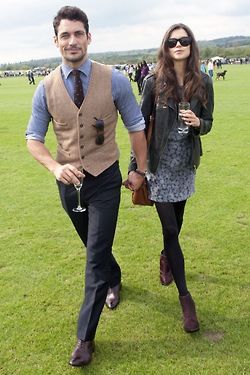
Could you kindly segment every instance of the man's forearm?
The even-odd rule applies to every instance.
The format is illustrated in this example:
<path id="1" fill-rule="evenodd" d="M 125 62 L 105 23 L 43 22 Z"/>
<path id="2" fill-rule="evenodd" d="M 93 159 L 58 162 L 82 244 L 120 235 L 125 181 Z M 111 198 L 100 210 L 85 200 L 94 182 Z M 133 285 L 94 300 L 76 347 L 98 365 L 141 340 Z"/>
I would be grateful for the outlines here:
<path id="1" fill-rule="evenodd" d="M 147 144 L 146 140 L 145 133 L 144 131 L 140 131 L 136 132 L 131 132 L 130 135 L 131 146 L 135 155 L 136 160 L 138 169 L 143 172 L 146 171 L 147 167 Z"/>
<path id="2" fill-rule="evenodd" d="M 55 160 L 53 158 L 49 151 L 42 142 L 34 140 L 27 140 L 27 147 L 29 151 L 36 160 L 45 167 L 51 172 L 52 172 L 56 169 L 55 168 L 59 166 L 59 163 Z"/>

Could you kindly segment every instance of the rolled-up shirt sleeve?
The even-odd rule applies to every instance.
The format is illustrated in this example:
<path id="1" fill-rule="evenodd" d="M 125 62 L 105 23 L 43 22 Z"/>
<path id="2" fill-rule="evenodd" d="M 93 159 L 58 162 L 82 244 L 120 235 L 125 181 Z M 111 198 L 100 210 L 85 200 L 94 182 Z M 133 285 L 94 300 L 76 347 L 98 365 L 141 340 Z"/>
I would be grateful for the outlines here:
<path id="1" fill-rule="evenodd" d="M 39 141 L 43 143 L 45 142 L 45 137 L 48 130 L 48 127 L 51 120 L 51 116 L 48 110 L 46 101 L 45 90 L 44 85 L 42 80 L 38 86 L 34 94 L 32 102 L 32 112 L 28 124 L 25 135 L 26 136 L 26 140 L 30 139 Z"/>
<path id="2" fill-rule="evenodd" d="M 129 132 L 133 132 L 140 131 L 145 129 L 145 122 L 139 106 L 133 93 L 131 85 L 127 77 L 122 73 L 115 69 L 112 69 L 112 91 L 113 99 L 117 109 L 121 116 L 122 121 Z"/>

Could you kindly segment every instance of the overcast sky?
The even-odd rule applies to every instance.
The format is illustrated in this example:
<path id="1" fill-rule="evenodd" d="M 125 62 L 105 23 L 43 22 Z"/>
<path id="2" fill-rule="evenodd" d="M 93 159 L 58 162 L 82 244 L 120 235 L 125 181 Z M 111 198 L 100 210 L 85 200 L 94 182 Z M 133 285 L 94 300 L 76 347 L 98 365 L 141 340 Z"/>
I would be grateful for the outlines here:
<path id="1" fill-rule="evenodd" d="M 77 5 L 87 13 L 89 20 L 92 42 L 89 48 L 89 52 L 122 51 L 126 50 L 150 48 L 158 48 L 162 38 L 167 28 L 174 23 L 182 22 L 188 25 L 193 31 L 197 40 L 209 40 L 223 37 L 241 35 L 250 36 L 250 5 L 249 0 L 209 0 L 205 1 L 199 0 L 99 0 L 80 1 L 45 0 L 39 1 L 33 0 L 7 0 L 0 3 L 0 30 L 1 34 L 0 63 L 16 62 L 42 58 L 57 57 L 59 53 L 53 42 L 53 34 L 52 21 L 59 8 L 65 5 Z"/>

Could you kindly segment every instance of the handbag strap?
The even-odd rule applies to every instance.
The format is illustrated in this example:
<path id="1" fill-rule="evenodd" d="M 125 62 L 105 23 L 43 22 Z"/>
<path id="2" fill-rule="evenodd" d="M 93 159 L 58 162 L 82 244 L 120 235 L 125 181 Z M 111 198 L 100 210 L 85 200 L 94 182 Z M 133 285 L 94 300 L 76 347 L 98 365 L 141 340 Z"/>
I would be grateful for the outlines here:
<path id="1" fill-rule="evenodd" d="M 146 138 L 147 142 L 147 146 L 149 147 L 150 142 L 151 138 L 154 125 L 155 120 L 155 116 L 156 106 L 155 101 L 154 103 L 153 110 L 151 115 L 150 116 L 149 122 L 147 130 Z"/>
<path id="2" fill-rule="evenodd" d="M 149 119 L 149 123 L 148 125 L 146 134 L 147 146 L 149 148 L 151 138 L 154 125 L 156 112 L 156 105 L 155 88 L 155 83 L 154 86 L 152 88 L 152 111 Z M 154 81 L 155 79 L 155 73 L 154 76 Z"/>
<path id="3" fill-rule="evenodd" d="M 146 138 L 147 142 L 147 146 L 149 147 L 150 142 L 152 134 L 152 132 L 154 124 L 154 118 L 153 113 L 150 117 L 149 124 L 148 126 Z"/>

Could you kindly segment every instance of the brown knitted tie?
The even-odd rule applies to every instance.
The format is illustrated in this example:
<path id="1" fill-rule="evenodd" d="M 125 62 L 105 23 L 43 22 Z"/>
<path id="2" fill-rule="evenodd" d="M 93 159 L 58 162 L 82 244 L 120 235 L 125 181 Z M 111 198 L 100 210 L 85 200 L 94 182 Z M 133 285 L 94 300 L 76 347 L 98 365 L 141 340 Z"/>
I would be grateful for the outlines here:
<path id="1" fill-rule="evenodd" d="M 74 79 L 74 102 L 79 109 L 84 99 L 84 94 L 81 80 L 80 75 L 80 71 L 78 70 L 73 70 L 72 72 Z"/>

